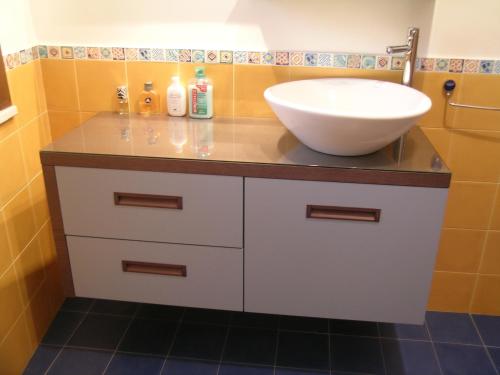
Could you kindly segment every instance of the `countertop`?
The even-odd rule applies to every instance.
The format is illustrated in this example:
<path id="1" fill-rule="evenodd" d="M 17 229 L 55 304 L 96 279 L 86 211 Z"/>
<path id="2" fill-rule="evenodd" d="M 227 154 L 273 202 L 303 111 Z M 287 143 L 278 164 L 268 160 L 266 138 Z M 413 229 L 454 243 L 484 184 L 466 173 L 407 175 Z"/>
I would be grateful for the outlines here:
<path id="1" fill-rule="evenodd" d="M 100 113 L 46 147 L 41 152 L 42 165 L 65 165 L 87 167 L 230 175 L 254 177 L 381 184 L 445 188 L 449 186 L 451 173 L 421 130 L 416 125 L 407 135 L 404 150 L 399 162 L 395 156 L 396 148 L 393 144 L 371 155 L 351 157 L 332 156 L 313 151 L 298 141 L 277 119 L 236 118 L 216 118 L 209 120 L 198 120 L 157 115 L 146 117 L 138 115 L 123 116 L 113 113 Z"/>

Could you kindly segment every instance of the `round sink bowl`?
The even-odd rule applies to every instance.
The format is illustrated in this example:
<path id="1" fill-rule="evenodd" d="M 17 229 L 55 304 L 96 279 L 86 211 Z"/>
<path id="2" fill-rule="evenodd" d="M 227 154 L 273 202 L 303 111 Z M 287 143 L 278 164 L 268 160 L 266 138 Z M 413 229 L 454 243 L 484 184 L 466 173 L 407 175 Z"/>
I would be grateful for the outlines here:
<path id="1" fill-rule="evenodd" d="M 281 122 L 304 144 L 314 150 L 332 155 L 351 156 L 368 154 L 379 150 L 397 139 L 415 125 L 419 118 L 429 111 L 432 104 L 430 99 L 419 91 L 409 87 L 389 82 L 365 79 L 345 78 L 326 78 L 287 82 L 270 87 L 264 93 L 265 98 Z"/>

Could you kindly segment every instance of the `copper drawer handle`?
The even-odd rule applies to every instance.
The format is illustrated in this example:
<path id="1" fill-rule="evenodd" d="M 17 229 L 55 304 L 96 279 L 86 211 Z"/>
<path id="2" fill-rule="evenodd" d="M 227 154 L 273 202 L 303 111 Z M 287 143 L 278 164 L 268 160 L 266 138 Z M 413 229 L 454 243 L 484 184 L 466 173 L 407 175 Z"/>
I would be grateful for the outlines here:
<path id="1" fill-rule="evenodd" d="M 141 273 L 172 276 L 183 277 L 187 277 L 187 269 L 186 265 L 177 265 L 169 264 L 153 263 L 141 262 L 126 260 L 122 260 L 122 266 L 123 272 Z"/>
<path id="2" fill-rule="evenodd" d="M 341 220 L 363 221 L 368 222 L 380 222 L 381 209 L 363 208 L 343 207 L 335 206 L 307 205 L 306 216 L 308 218 L 322 219 Z"/>
<path id="3" fill-rule="evenodd" d="M 182 197 L 145 194 L 114 192 L 114 201 L 115 205 L 128 206 L 147 207 L 158 208 L 177 209 L 181 210 L 183 207 L 183 202 Z"/>

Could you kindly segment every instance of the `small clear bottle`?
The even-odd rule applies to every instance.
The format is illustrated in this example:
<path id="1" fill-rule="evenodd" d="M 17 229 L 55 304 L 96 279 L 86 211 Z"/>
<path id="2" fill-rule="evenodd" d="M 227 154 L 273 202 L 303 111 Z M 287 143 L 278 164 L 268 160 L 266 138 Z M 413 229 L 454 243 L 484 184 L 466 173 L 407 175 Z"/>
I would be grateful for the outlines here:
<path id="1" fill-rule="evenodd" d="M 124 85 L 120 85 L 122 86 L 118 86 L 116 92 L 118 104 L 118 111 L 119 115 L 127 115 L 129 111 L 128 100 L 128 90 L 126 86 Z"/>
<path id="2" fill-rule="evenodd" d="M 144 88 L 143 92 L 139 96 L 139 110 L 140 114 L 144 115 L 148 115 L 155 114 L 159 113 L 159 94 L 153 90 L 153 84 L 150 80 L 144 83 Z"/>

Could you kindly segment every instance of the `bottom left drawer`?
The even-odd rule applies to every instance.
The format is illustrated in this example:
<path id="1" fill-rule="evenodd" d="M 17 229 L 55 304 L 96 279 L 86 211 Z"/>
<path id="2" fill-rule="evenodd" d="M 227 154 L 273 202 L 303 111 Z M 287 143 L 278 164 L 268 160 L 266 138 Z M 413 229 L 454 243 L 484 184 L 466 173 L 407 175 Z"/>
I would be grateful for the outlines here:
<path id="1" fill-rule="evenodd" d="M 161 304 L 243 311 L 243 250 L 238 249 L 120 240 L 67 236 L 70 261 L 76 296 Z"/>

